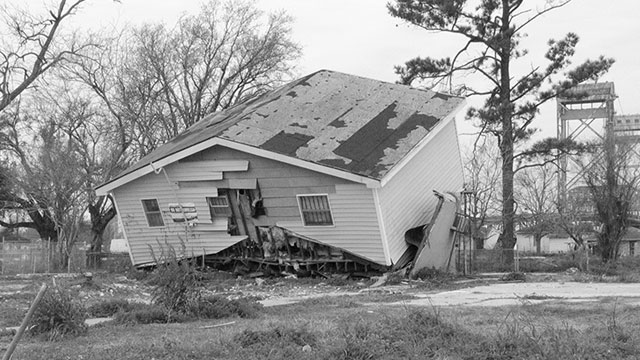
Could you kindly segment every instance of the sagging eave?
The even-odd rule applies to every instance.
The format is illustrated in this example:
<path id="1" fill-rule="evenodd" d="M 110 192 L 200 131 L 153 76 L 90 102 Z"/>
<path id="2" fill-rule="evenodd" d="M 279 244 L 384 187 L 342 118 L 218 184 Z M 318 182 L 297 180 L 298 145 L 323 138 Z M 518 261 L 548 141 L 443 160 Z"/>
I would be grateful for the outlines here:
<path id="1" fill-rule="evenodd" d="M 214 146 L 219 145 L 258 156 L 278 161 L 314 171 L 339 178 L 363 184 L 370 188 L 377 188 L 381 187 L 381 181 L 337 169 L 321 165 L 311 162 L 272 152 L 219 137 L 214 137 L 201 142 L 190 147 L 167 156 L 156 161 L 148 164 L 139 169 L 101 185 L 95 189 L 98 196 L 109 194 L 114 189 L 175 162 Z"/>

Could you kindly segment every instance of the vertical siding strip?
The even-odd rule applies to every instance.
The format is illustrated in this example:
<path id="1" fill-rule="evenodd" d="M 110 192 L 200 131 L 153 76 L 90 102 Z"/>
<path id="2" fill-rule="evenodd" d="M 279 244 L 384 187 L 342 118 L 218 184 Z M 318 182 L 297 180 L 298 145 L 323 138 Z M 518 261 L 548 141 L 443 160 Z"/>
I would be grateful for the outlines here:
<path id="1" fill-rule="evenodd" d="M 373 189 L 374 204 L 376 212 L 376 216 L 379 226 L 381 241 L 383 248 L 385 261 L 385 265 L 392 265 L 392 261 L 389 246 L 388 239 L 385 227 L 385 222 L 384 222 L 380 199 L 380 189 Z"/>
<path id="2" fill-rule="evenodd" d="M 438 136 L 434 138 L 418 153 L 392 178 L 378 191 L 383 221 L 382 225 L 386 234 L 391 261 L 395 263 L 407 248 L 404 237 L 405 232 L 410 229 L 427 223 L 434 210 L 438 199 L 433 195 L 432 190 L 456 193 L 463 188 L 463 175 L 455 125 L 455 121 L 451 121 L 440 132 Z"/>

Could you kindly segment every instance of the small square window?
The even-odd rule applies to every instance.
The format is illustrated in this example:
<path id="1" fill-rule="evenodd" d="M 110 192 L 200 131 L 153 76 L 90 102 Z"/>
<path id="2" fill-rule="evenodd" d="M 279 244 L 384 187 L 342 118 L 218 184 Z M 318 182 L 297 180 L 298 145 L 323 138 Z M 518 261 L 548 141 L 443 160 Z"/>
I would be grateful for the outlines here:
<path id="1" fill-rule="evenodd" d="M 219 217 L 232 217 L 232 212 L 229 206 L 229 201 L 226 195 L 214 197 L 208 197 L 207 200 L 212 218 Z"/>
<path id="2" fill-rule="evenodd" d="M 161 210 L 160 211 L 159 205 L 157 199 L 144 199 L 140 201 L 142 201 L 143 207 L 149 227 L 160 227 L 164 226 L 164 223 Z"/>
<path id="3" fill-rule="evenodd" d="M 330 226 L 334 224 L 327 194 L 326 195 L 298 195 L 298 202 L 304 226 Z"/>

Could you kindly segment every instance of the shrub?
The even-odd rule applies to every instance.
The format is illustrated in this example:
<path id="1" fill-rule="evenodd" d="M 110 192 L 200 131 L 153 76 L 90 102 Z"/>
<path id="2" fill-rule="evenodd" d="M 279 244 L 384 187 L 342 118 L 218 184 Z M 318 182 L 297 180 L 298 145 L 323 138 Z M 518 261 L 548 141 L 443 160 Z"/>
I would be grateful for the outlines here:
<path id="1" fill-rule="evenodd" d="M 131 307 L 128 301 L 123 299 L 113 299 L 111 300 L 104 301 L 91 305 L 87 310 L 89 316 L 96 317 L 109 317 L 114 315 L 120 311 L 126 311 Z"/>
<path id="2" fill-rule="evenodd" d="M 189 319 L 188 317 L 182 314 L 168 312 L 167 309 L 161 306 L 152 304 L 130 304 L 129 309 L 123 309 L 115 314 L 114 318 L 114 322 L 118 324 L 130 325 L 135 324 L 147 324 L 160 323 L 183 322 Z"/>
<path id="3" fill-rule="evenodd" d="M 524 273 L 520 272 L 510 272 L 506 274 L 505 274 L 501 277 L 501 281 L 526 281 L 526 276 Z"/>
<path id="4" fill-rule="evenodd" d="M 201 296 L 201 277 L 195 266 L 188 259 L 180 259 L 171 245 L 167 245 L 166 250 L 163 247 L 163 252 L 159 258 L 154 257 L 157 266 L 151 277 L 150 284 L 154 286 L 152 293 L 154 303 L 162 306 L 171 312 L 184 313 L 190 309 L 193 303 L 197 303 Z"/>
<path id="5" fill-rule="evenodd" d="M 258 303 L 255 298 L 243 298 L 230 300 L 224 297 L 216 295 L 201 298 L 197 303 L 193 304 L 190 310 L 192 315 L 200 318 L 209 319 L 218 319 L 227 317 L 238 316 L 242 318 L 255 318 L 262 307 L 262 304 Z"/>
<path id="6" fill-rule="evenodd" d="M 30 321 L 30 333 L 34 335 L 45 335 L 48 340 L 57 340 L 68 335 L 79 335 L 86 331 L 85 319 L 86 321 L 86 310 L 82 305 L 74 301 L 67 290 L 58 286 L 54 286 L 47 290 L 35 311 Z"/>

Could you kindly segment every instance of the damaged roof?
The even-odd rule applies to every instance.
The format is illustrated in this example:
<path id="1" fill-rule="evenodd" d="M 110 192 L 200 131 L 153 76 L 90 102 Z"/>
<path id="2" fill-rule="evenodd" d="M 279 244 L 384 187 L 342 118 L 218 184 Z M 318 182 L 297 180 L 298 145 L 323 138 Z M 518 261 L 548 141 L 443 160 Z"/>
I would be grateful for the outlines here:
<path id="1" fill-rule="evenodd" d="M 374 179 L 381 179 L 421 140 L 440 122 L 455 111 L 464 102 L 462 98 L 327 70 L 321 70 L 231 108 L 210 115 L 191 127 L 183 133 L 157 149 L 118 176 L 123 176 L 152 163 L 214 137 L 220 138 Z"/>

